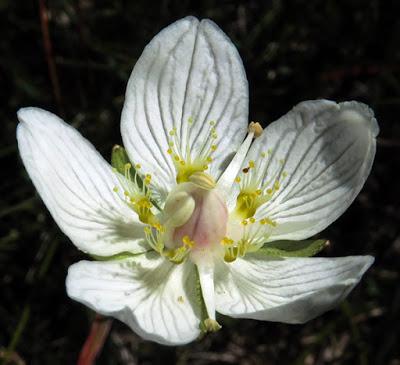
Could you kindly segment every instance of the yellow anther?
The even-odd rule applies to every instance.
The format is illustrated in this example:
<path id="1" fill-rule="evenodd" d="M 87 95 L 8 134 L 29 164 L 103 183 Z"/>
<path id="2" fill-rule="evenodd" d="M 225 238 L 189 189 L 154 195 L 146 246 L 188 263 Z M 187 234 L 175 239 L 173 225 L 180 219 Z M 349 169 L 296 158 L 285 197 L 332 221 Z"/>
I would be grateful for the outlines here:
<path id="1" fill-rule="evenodd" d="M 221 240 L 221 244 L 225 246 L 229 246 L 233 244 L 234 241 L 231 239 L 227 237 L 225 237 Z"/>
<path id="2" fill-rule="evenodd" d="M 247 226 L 248 223 L 247 220 L 242 220 L 241 223 L 242 225 Z"/>
<path id="3" fill-rule="evenodd" d="M 193 118 L 191 117 L 188 118 L 188 123 L 191 124 L 193 123 Z"/>
<path id="4" fill-rule="evenodd" d="M 261 155 L 261 157 L 265 158 L 267 155 L 265 152 L 262 152 Z"/>
<path id="5" fill-rule="evenodd" d="M 183 244 L 188 248 L 193 248 L 195 246 L 195 242 L 191 240 L 190 241 L 190 237 L 186 235 L 182 239 Z"/>
<path id="6" fill-rule="evenodd" d="M 180 162 L 180 165 L 184 166 L 186 164 L 184 160 L 180 160 L 179 164 Z"/>
<path id="7" fill-rule="evenodd" d="M 141 167 L 141 165 L 139 163 L 135 165 L 135 169 L 140 169 Z"/>
<path id="8" fill-rule="evenodd" d="M 174 143 L 171 141 L 168 143 L 169 147 L 174 147 Z"/>
<path id="9" fill-rule="evenodd" d="M 285 171 L 282 172 L 282 176 L 284 179 L 287 175 L 287 172 Z"/>
<path id="10" fill-rule="evenodd" d="M 127 196 L 129 196 L 129 192 L 128 191 L 124 191 L 124 195 Z"/>
<path id="11" fill-rule="evenodd" d="M 206 173 L 202 172 L 195 172 L 189 176 L 189 181 L 204 189 L 208 190 L 212 190 L 216 185 L 215 181 L 212 176 Z"/>
<path id="12" fill-rule="evenodd" d="M 160 233 L 164 233 L 166 231 L 165 227 L 158 222 L 154 222 L 152 225 L 153 228 Z"/>
<path id="13" fill-rule="evenodd" d="M 255 166 L 255 162 L 252 160 L 250 160 L 249 163 L 249 168 L 254 168 Z"/>
<path id="14" fill-rule="evenodd" d="M 178 162 L 179 160 L 180 162 L 180 159 L 178 155 L 174 155 L 174 160 Z"/>
<path id="15" fill-rule="evenodd" d="M 207 162 L 211 163 L 213 161 L 212 157 L 208 156 L 206 160 Z"/>
<path id="16" fill-rule="evenodd" d="M 177 299 L 178 302 L 180 303 L 184 303 L 184 299 L 183 296 L 179 296 Z"/>
<path id="17" fill-rule="evenodd" d="M 249 219 L 250 223 L 255 223 L 255 221 L 256 221 L 254 217 L 250 217 Z"/>
<path id="18" fill-rule="evenodd" d="M 238 183 L 242 182 L 241 181 L 241 179 L 239 176 L 235 178 L 235 182 Z"/>
<path id="19" fill-rule="evenodd" d="M 267 194 L 270 195 L 272 194 L 272 188 L 271 190 L 270 188 L 266 190 Z"/>
<path id="20" fill-rule="evenodd" d="M 216 151 L 217 147 L 217 145 L 213 144 L 211 147 L 212 152 L 213 151 Z"/>
<path id="21" fill-rule="evenodd" d="M 263 130 L 262 126 L 257 122 L 250 122 L 248 129 L 249 133 L 254 133 L 254 137 L 256 138 L 258 137 L 262 134 Z"/>
<path id="22" fill-rule="evenodd" d="M 171 148 L 170 147 L 167 151 L 167 152 L 170 156 L 173 152 Z"/>
<path id="23" fill-rule="evenodd" d="M 274 188 L 275 190 L 279 190 L 280 186 L 280 184 L 278 180 L 276 180 L 274 184 Z"/>
<path id="24" fill-rule="evenodd" d="M 128 170 L 132 167 L 131 163 L 126 163 L 124 166 L 125 169 Z"/>
<path id="25" fill-rule="evenodd" d="M 207 318 L 207 319 L 203 321 L 204 331 L 207 332 L 217 332 L 220 328 L 221 330 L 221 325 L 215 320 L 210 318 Z"/>
<path id="26" fill-rule="evenodd" d="M 266 225 L 266 224 L 270 225 L 274 227 L 276 227 L 277 223 L 276 225 L 276 222 L 271 220 L 272 219 L 266 218 L 264 218 L 259 221 L 261 225 Z"/>
<path id="27" fill-rule="evenodd" d="M 256 195 L 260 196 L 261 194 L 262 196 L 262 190 L 261 189 L 257 189 L 256 191 Z"/>
<path id="28" fill-rule="evenodd" d="M 113 189 L 113 191 L 117 193 L 119 190 L 119 189 L 116 185 Z"/>

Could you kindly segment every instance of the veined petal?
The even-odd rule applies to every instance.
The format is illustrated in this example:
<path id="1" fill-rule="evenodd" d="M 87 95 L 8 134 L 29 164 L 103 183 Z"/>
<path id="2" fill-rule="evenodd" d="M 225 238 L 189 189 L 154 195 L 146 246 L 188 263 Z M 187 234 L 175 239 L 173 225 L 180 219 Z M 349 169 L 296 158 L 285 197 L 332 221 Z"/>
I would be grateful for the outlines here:
<path id="1" fill-rule="evenodd" d="M 216 268 L 216 308 L 218 312 L 234 317 L 274 321 L 289 323 L 303 323 L 331 309 L 344 299 L 359 281 L 364 273 L 374 261 L 372 256 L 352 256 L 341 258 L 301 258 L 269 259 L 255 253 L 246 255 L 245 259 L 238 259 L 230 264 L 220 263 Z"/>
<path id="2" fill-rule="evenodd" d="M 18 147 L 25 166 L 36 188 L 51 214 L 61 229 L 79 249 L 94 255 L 108 256 L 127 251 L 136 253 L 145 251 L 149 249 L 144 240 L 143 225 L 138 220 L 136 214 L 125 205 L 121 196 L 114 192 L 113 188 L 119 185 L 118 179 L 108 164 L 88 141 L 84 138 L 73 128 L 52 113 L 36 108 L 23 108 L 18 111 L 19 124 L 17 131 Z"/>
<path id="3" fill-rule="evenodd" d="M 176 172 L 173 160 L 174 156 L 167 153 L 172 140 L 174 149 L 185 158 L 189 153 L 193 159 L 202 149 L 210 138 L 210 121 L 216 133 L 217 152 L 209 170 L 214 178 L 218 177 L 227 158 L 236 150 L 246 135 L 248 107 L 248 86 L 241 59 L 235 47 L 224 33 L 212 22 L 208 20 L 199 21 L 192 17 L 187 17 L 172 24 L 159 33 L 147 46 L 134 68 L 127 87 L 125 104 L 122 114 L 121 131 L 124 143 L 131 160 L 142 164 L 145 171 L 153 175 L 153 182 L 164 195 L 176 184 Z"/>
<path id="4" fill-rule="evenodd" d="M 354 102 L 336 103 L 324 100 L 302 102 L 289 113 L 267 127 L 262 135 L 252 144 L 245 164 L 252 162 L 254 168 L 250 170 L 249 175 L 255 174 L 251 181 L 258 181 L 256 188 L 269 192 L 264 203 L 258 208 L 255 214 L 256 219 L 267 217 L 276 222 L 277 226 L 272 233 L 269 240 L 291 239 L 298 240 L 307 238 L 321 231 L 340 216 L 357 196 L 369 174 L 375 154 L 376 139 L 379 129 L 372 111 L 365 104 Z"/>
<path id="5" fill-rule="evenodd" d="M 69 269 L 66 283 L 68 296 L 80 302 L 102 314 L 112 316 L 124 322 L 143 338 L 149 340 L 168 345 L 184 344 L 194 340 L 200 333 L 199 329 L 201 308 L 195 291 L 197 277 L 195 266 L 189 262 L 179 265 L 173 264 L 156 253 L 146 253 L 133 258 L 118 261 L 96 262 L 82 261 L 73 265 Z"/>

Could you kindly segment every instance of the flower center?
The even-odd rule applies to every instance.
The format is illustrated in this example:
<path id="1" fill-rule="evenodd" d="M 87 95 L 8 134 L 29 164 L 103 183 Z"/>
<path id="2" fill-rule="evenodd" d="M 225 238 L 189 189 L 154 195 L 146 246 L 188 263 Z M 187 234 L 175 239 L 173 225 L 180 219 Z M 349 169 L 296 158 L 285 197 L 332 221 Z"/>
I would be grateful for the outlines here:
<path id="1" fill-rule="evenodd" d="M 225 201 L 214 187 L 210 176 L 204 173 L 197 172 L 191 176 L 190 182 L 179 184 L 175 190 L 169 195 L 164 208 L 164 216 L 166 231 L 166 235 L 165 246 L 171 249 L 175 249 L 180 247 L 185 246 L 195 251 L 197 250 L 212 249 L 219 246 L 221 241 L 225 235 L 227 227 L 228 213 Z"/>

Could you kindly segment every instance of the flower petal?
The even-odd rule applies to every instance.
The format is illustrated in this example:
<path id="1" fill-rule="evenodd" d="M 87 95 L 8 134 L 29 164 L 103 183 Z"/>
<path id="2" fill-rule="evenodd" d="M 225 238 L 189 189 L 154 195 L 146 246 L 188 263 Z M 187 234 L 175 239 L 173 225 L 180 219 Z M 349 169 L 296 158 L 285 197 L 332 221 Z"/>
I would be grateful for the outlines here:
<path id="1" fill-rule="evenodd" d="M 303 323 L 331 309 L 344 299 L 359 281 L 364 273 L 375 260 L 370 256 L 352 256 L 341 258 L 304 258 L 268 259 L 261 254 L 247 254 L 245 259 L 238 259 L 230 264 L 221 264 L 217 266 L 215 282 L 216 288 L 216 308 L 218 312 L 229 316 L 282 322 L 287 323 Z"/>
<path id="2" fill-rule="evenodd" d="M 267 217 L 278 223 L 270 238 L 270 241 L 285 239 L 299 240 L 307 238 L 321 231 L 340 216 L 357 196 L 369 174 L 374 159 L 378 126 L 372 112 L 365 104 L 354 102 L 336 103 L 324 100 L 301 102 L 289 113 L 267 127 L 262 136 L 256 139 L 249 152 L 247 160 L 262 161 L 256 169 L 264 184 L 269 180 L 273 183 L 278 180 L 280 187 L 273 194 L 270 200 L 258 208 L 254 218 Z M 268 152 L 266 158 L 259 158 L 264 151 Z"/>
<path id="3" fill-rule="evenodd" d="M 172 263 L 153 252 L 135 256 L 135 258 L 117 261 L 97 262 L 82 261 L 73 265 L 69 269 L 66 283 L 68 296 L 82 303 L 102 314 L 113 316 L 124 322 L 143 338 L 149 340 L 168 345 L 175 345 L 187 343 L 194 340 L 200 333 L 199 327 L 200 321 L 200 304 L 195 292 L 197 274 L 194 265 L 188 262 L 178 265 Z"/>
<path id="4" fill-rule="evenodd" d="M 174 23 L 159 33 L 147 46 L 134 68 L 127 87 L 126 98 L 122 115 L 121 132 L 125 146 L 132 161 L 141 163 L 145 171 L 153 175 L 153 181 L 164 195 L 175 185 L 175 168 L 171 157 L 167 153 L 169 146 L 169 132 L 175 127 L 178 140 L 178 148 L 185 153 L 188 149 L 196 153 L 209 137 L 210 121 L 215 121 L 215 128 L 219 137 L 217 154 L 209 169 L 216 179 L 219 175 L 226 159 L 236 150 L 246 134 L 248 109 L 248 86 L 241 59 L 235 47 L 225 34 L 212 22 L 208 20 L 199 21 L 191 16 Z M 189 119 L 193 121 L 190 126 Z"/>
<path id="5" fill-rule="evenodd" d="M 144 240 L 143 226 L 138 220 L 136 215 L 112 189 L 120 184 L 111 168 L 91 144 L 74 129 L 52 113 L 36 108 L 23 108 L 18 111 L 19 124 L 17 131 L 18 146 L 22 159 L 30 177 L 44 202 L 55 220 L 61 229 L 79 249 L 94 255 L 108 256 L 127 251 L 136 253 L 145 251 L 149 249 Z"/>

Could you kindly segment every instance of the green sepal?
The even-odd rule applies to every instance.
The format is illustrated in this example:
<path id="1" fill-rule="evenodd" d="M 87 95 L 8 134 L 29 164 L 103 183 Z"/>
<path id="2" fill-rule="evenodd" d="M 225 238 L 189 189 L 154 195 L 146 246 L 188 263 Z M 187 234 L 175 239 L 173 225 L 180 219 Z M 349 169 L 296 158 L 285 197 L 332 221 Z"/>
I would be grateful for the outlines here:
<path id="1" fill-rule="evenodd" d="M 125 166 L 126 164 L 130 162 L 129 158 L 125 150 L 122 146 L 118 145 L 114 145 L 112 149 L 111 162 L 112 167 L 114 167 L 119 173 L 124 174 Z"/>
<path id="2" fill-rule="evenodd" d="M 130 172 L 132 181 L 135 181 L 140 189 L 142 188 L 144 183 L 142 178 L 135 167 L 130 161 L 125 149 L 119 145 L 115 145 L 112 149 L 111 158 L 111 164 L 114 169 L 120 174 L 125 175 L 126 165 L 130 163 Z M 161 210 L 160 207 L 154 199 L 150 199 L 151 203 L 159 210 Z M 148 187 L 145 187 L 145 192 L 147 192 Z"/>
<path id="3" fill-rule="evenodd" d="M 130 172 L 133 180 L 134 178 L 140 188 L 144 187 L 143 186 L 143 180 L 137 172 L 135 167 L 130 161 L 125 149 L 119 145 L 115 145 L 112 149 L 111 160 L 111 164 L 114 169 L 121 174 L 125 175 L 126 164 L 131 164 Z"/>
<path id="4" fill-rule="evenodd" d="M 330 244 L 328 240 L 321 239 L 319 240 L 315 240 L 293 241 L 286 240 L 270 242 L 266 244 L 256 252 L 265 254 L 266 256 L 277 257 L 310 257 L 315 255 Z"/>
<path id="5" fill-rule="evenodd" d="M 143 252 L 136 253 L 126 252 L 122 252 L 114 255 L 108 256 L 90 255 L 90 257 L 97 261 L 109 261 L 126 259 L 131 258 L 138 255 L 145 253 L 149 251 L 145 251 Z"/>

